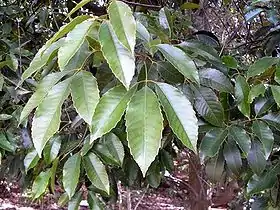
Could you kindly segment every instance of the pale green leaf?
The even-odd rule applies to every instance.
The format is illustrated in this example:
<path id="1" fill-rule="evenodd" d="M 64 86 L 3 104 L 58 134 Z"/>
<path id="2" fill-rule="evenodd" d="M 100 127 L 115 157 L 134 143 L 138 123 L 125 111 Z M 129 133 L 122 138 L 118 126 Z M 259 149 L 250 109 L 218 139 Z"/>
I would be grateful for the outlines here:
<path id="1" fill-rule="evenodd" d="M 79 71 L 73 78 L 71 85 L 71 93 L 74 106 L 77 112 L 85 121 L 87 124 L 91 125 L 94 112 L 97 104 L 99 100 L 99 91 L 96 79 L 95 78 L 90 72 L 84 71 Z"/>
<path id="2" fill-rule="evenodd" d="M 41 157 L 42 150 L 51 137 L 58 131 L 60 123 L 61 107 L 64 101 L 68 96 L 70 94 L 70 90 L 71 78 L 63 81 L 55 85 L 49 92 L 45 99 L 40 104 L 36 110 L 35 115 L 32 122 L 32 137 L 35 149 L 38 153 L 39 157 Z"/>
<path id="3" fill-rule="evenodd" d="M 218 154 L 219 151 L 223 143 L 227 137 L 228 133 L 228 131 L 224 129 L 220 128 L 215 128 L 206 133 L 202 140 L 200 147 L 200 156 L 203 161 L 205 158 L 206 157 L 213 157 Z"/>
<path id="4" fill-rule="evenodd" d="M 247 72 L 247 77 L 253 77 L 265 72 L 265 71 L 273 65 L 278 63 L 279 62 L 279 58 L 275 57 L 263 57 L 255 62 L 255 63 L 250 66 Z"/>
<path id="5" fill-rule="evenodd" d="M 270 86 L 271 88 L 274 99 L 278 106 L 279 108 L 280 106 L 280 86 L 272 85 Z"/>
<path id="6" fill-rule="evenodd" d="M 42 102 L 52 87 L 64 77 L 68 72 L 56 72 L 58 73 L 53 73 L 49 74 L 45 77 L 43 79 L 38 86 L 36 91 L 31 97 L 28 101 L 26 105 L 24 107 L 21 113 L 19 124 L 23 122 L 32 111 L 35 108 Z"/>
<path id="7" fill-rule="evenodd" d="M 159 150 L 161 142 L 161 136 L 163 128 L 163 119 L 160 108 L 160 105 L 156 96 L 152 90 L 146 86 L 145 86 L 135 94 L 129 103 L 126 114 L 126 124 L 128 144 L 131 153 L 134 159 L 139 166 L 144 177 L 150 165 L 154 160 Z"/>
<path id="8" fill-rule="evenodd" d="M 195 152 L 196 152 L 196 148 L 198 135 L 198 124 L 196 116 L 192 106 L 186 96 L 174 87 L 165 83 L 157 83 L 156 91 L 167 117 L 169 124 L 176 136 L 181 140 L 184 145 Z"/>
<path id="9" fill-rule="evenodd" d="M 86 172 L 89 179 L 93 185 L 95 187 L 101 190 L 102 190 L 108 194 L 109 194 L 110 187 L 109 184 L 109 179 L 104 165 L 103 164 L 94 153 L 90 152 L 85 156 L 83 161 Z"/>
<path id="10" fill-rule="evenodd" d="M 106 22 L 103 22 L 100 27 L 99 34 L 99 39 L 101 46 L 102 52 L 110 67 L 115 76 L 119 79 L 124 86 L 128 89 L 133 76 L 135 72 L 135 59 L 133 55 L 118 39 L 110 23 Z"/>
<path id="11" fill-rule="evenodd" d="M 185 2 L 187 3 L 182 4 L 180 7 L 181 10 L 192 9 L 199 9 L 200 5 L 199 7 L 199 4 L 194 3 L 190 2 Z"/>
<path id="12" fill-rule="evenodd" d="M 61 71 L 68 70 L 70 70 L 81 69 L 85 63 L 87 59 L 91 54 L 92 53 L 89 49 L 88 43 L 86 39 L 87 36 L 89 36 L 89 33 L 94 26 L 95 28 L 95 20 L 96 19 L 92 18 L 84 21 L 76 26 L 73 30 L 68 33 L 65 39 L 65 42 L 63 46 L 59 48 L 58 53 L 58 64 Z"/>
<path id="13" fill-rule="evenodd" d="M 259 139 L 263 146 L 265 158 L 268 159 L 269 156 L 271 152 L 273 147 L 274 139 L 273 133 L 267 124 L 261 121 L 254 121 L 252 127 L 254 133 L 257 138 Z"/>
<path id="14" fill-rule="evenodd" d="M 136 36 L 140 39 L 146 42 L 147 43 L 149 43 L 151 41 L 151 37 L 148 31 L 142 23 L 138 21 L 136 21 Z"/>
<path id="15" fill-rule="evenodd" d="M 172 34 L 173 24 L 172 18 L 169 10 L 165 7 L 163 7 L 159 12 L 159 22 L 160 24 L 163 28 L 168 30 L 169 34 L 170 38 Z"/>
<path id="16" fill-rule="evenodd" d="M 89 206 L 91 210 L 104 210 L 104 206 L 94 192 L 90 191 L 88 191 L 87 199 Z"/>
<path id="17" fill-rule="evenodd" d="M 90 142 L 91 143 L 96 139 L 107 133 L 112 129 L 114 128 L 121 118 L 124 113 L 128 103 L 134 93 L 136 89 L 136 87 L 135 87 L 131 89 L 127 92 L 125 88 L 122 86 L 117 86 L 111 89 L 102 96 L 99 102 L 96 107 L 92 122 Z"/>
<path id="18" fill-rule="evenodd" d="M 76 154 L 68 158 L 68 159 L 65 163 L 63 169 L 63 186 L 69 197 L 71 199 L 72 197 L 75 193 L 76 188 L 79 181 L 80 173 L 81 156 L 80 153 L 76 153 Z"/>
<path id="19" fill-rule="evenodd" d="M 268 123 L 269 125 L 274 127 L 278 130 L 280 131 L 280 114 L 278 113 L 268 113 L 268 114 L 262 117 L 261 119 Z"/>
<path id="20" fill-rule="evenodd" d="M 49 47 L 47 47 L 44 45 L 37 53 L 31 62 L 29 66 L 23 73 L 21 79 L 23 81 L 29 77 L 34 73 L 42 69 L 48 62 L 54 58 L 57 53 L 58 49 L 64 44 L 65 40 L 66 39 L 61 39 L 56 42 L 52 43 Z"/>
<path id="21" fill-rule="evenodd" d="M 81 1 L 77 4 L 76 5 L 68 14 L 67 16 L 69 19 L 70 16 L 81 8 L 88 3 L 92 1 L 93 0 L 83 0 Z"/>
<path id="22" fill-rule="evenodd" d="M 0 114 L 0 121 L 4 121 L 12 119 L 14 117 L 12 115 L 4 114 Z"/>
<path id="23" fill-rule="evenodd" d="M 0 91 L 2 91 L 4 84 L 4 77 L 0 72 Z"/>
<path id="24" fill-rule="evenodd" d="M 109 7 L 108 8 L 108 12 L 110 20 L 110 22 L 115 33 L 120 42 L 133 54 L 134 54 L 134 49 L 136 41 L 136 22 L 133 16 L 133 14 L 129 6 L 126 4 L 120 1 L 113 0 Z"/>
<path id="25" fill-rule="evenodd" d="M 82 200 L 83 196 L 82 192 L 78 191 L 80 192 L 76 192 L 75 194 L 69 202 L 68 205 L 68 210 L 79 210 L 80 204 Z"/>
<path id="26" fill-rule="evenodd" d="M 265 92 L 265 90 L 266 90 L 264 85 L 263 84 L 260 84 L 253 86 L 250 91 L 249 94 L 248 99 L 249 97 L 249 103 L 252 103 L 255 98 L 261 95 L 264 96 Z"/>
<path id="27" fill-rule="evenodd" d="M 27 154 L 24 159 L 24 161 L 25 171 L 28 172 L 28 170 L 29 170 L 35 167 L 37 164 L 40 158 L 39 157 L 36 150 L 34 149 L 29 152 Z"/>
<path id="28" fill-rule="evenodd" d="M 168 44 L 158 44 L 157 46 L 160 51 L 169 62 L 180 72 L 187 78 L 194 82 L 198 83 L 199 85 L 199 78 L 197 69 L 192 59 L 187 56 L 185 52 L 178 48 Z"/>
<path id="29" fill-rule="evenodd" d="M 238 105 L 238 109 L 239 109 L 241 113 L 247 117 L 250 117 L 250 109 L 249 96 L 250 88 L 247 82 L 244 77 L 243 77 L 239 75 L 236 79 L 235 90 L 235 94 Z"/>
<path id="30" fill-rule="evenodd" d="M 51 177 L 51 169 L 46 170 L 48 171 L 43 171 L 38 175 L 33 183 L 32 190 L 32 192 L 34 199 L 38 198 L 46 191 L 50 177 Z"/>
<path id="31" fill-rule="evenodd" d="M 247 156 L 251 146 L 251 142 L 250 137 L 244 129 L 236 126 L 231 126 L 229 129 L 229 134 L 228 132 L 229 137 L 236 141 L 236 142 L 240 148 L 245 154 Z"/>
<path id="32" fill-rule="evenodd" d="M 222 127 L 224 123 L 224 112 L 223 108 L 216 95 L 210 88 L 202 87 L 195 89 L 195 103 L 194 105 L 198 113 L 207 121 L 212 124 L 216 126 Z"/>
<path id="33" fill-rule="evenodd" d="M 47 145 L 45 147 L 43 153 L 45 162 L 49 164 L 57 158 L 57 156 L 58 156 L 62 141 L 61 136 L 56 135 L 52 138 L 51 138 Z"/>

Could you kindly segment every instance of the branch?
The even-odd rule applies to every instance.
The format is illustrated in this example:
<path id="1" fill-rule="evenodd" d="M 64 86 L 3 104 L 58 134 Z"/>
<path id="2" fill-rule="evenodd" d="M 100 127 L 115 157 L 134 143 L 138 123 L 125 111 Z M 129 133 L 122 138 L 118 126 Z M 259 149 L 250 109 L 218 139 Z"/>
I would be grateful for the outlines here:
<path id="1" fill-rule="evenodd" d="M 157 5 L 144 4 L 135 2 L 131 2 L 126 0 L 120 0 L 125 3 L 133 6 L 137 6 L 146 7 L 150 9 L 157 10 L 161 9 L 161 6 Z"/>

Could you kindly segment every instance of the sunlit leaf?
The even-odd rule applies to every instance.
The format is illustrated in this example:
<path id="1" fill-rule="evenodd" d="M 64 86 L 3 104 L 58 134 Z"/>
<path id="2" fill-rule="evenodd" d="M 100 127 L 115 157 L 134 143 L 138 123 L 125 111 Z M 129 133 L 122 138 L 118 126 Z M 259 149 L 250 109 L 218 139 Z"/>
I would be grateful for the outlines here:
<path id="1" fill-rule="evenodd" d="M 27 154 L 24 159 L 24 161 L 25 171 L 28 172 L 28 170 L 29 170 L 35 167 L 37 164 L 40 158 L 39 157 L 36 150 L 34 150 L 36 149 L 32 150 L 29 152 Z"/>
<path id="2" fill-rule="evenodd" d="M 32 191 L 34 199 L 38 198 L 46 191 L 50 177 L 51 177 L 51 171 L 49 168 L 47 171 L 43 171 L 36 177 L 32 187 Z"/>

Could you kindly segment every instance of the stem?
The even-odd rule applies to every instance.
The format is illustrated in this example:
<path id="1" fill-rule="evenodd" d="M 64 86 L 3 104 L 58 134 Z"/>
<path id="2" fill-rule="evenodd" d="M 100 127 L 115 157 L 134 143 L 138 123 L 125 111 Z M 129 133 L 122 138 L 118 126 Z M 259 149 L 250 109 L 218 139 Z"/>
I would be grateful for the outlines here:
<path id="1" fill-rule="evenodd" d="M 149 188 L 149 183 L 146 187 L 146 188 L 141 197 L 134 208 L 134 210 L 137 210 L 138 207 L 142 201 Z"/>
<path id="2" fill-rule="evenodd" d="M 120 0 L 125 3 L 133 6 L 137 6 L 146 7 L 150 9 L 161 9 L 161 6 L 157 5 L 153 5 L 140 3 L 132 2 L 125 0 Z"/>

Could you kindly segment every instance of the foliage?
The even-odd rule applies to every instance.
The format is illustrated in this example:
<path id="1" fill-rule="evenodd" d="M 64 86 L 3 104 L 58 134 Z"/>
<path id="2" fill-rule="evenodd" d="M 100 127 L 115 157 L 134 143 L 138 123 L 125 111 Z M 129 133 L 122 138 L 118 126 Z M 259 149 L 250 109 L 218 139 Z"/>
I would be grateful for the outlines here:
<path id="1" fill-rule="evenodd" d="M 44 22 L 47 29 L 52 25 L 58 24 L 58 31 L 48 38 L 43 32 L 42 37 L 47 38 L 28 66 L 23 61 L 33 54 L 28 46 L 20 44 L 24 41 L 10 36 L 8 41 L 3 41 L 2 66 L 0 77 L 0 83 L 4 84 L 1 101 L 0 127 L 1 153 L 8 161 L 8 155 L 21 151 L 13 158 L 25 156 L 23 163 L 22 173 L 33 181 L 32 187 L 33 197 L 38 198 L 44 194 L 48 188 L 53 192 L 55 183 L 59 183 L 64 188 L 69 204 L 69 209 L 76 209 L 82 198 L 82 186 L 86 186 L 88 193 L 88 201 L 92 208 L 102 208 L 101 197 L 105 200 L 115 199 L 117 195 L 116 181 L 121 180 L 124 185 L 132 186 L 143 181 L 152 186 L 158 186 L 166 170 L 170 170 L 175 149 L 187 147 L 190 154 L 199 156 L 210 182 L 218 182 L 225 177 L 242 181 L 247 198 L 257 195 L 268 198 L 266 205 L 276 207 L 279 203 L 278 197 L 272 194 L 278 191 L 279 158 L 278 160 L 280 122 L 279 111 L 280 100 L 279 57 L 270 57 L 277 44 L 268 45 L 269 41 L 264 44 L 266 50 L 261 58 L 257 59 L 252 51 L 248 52 L 251 56 L 248 62 L 230 55 L 241 52 L 221 48 L 215 37 L 207 36 L 191 36 L 189 31 L 192 27 L 184 15 L 187 10 L 197 9 L 199 5 L 176 1 L 176 4 L 168 3 L 158 11 L 142 12 L 132 11 L 131 7 L 122 1 L 114 1 L 106 5 L 108 15 L 93 16 L 81 9 L 91 2 L 82 1 L 68 11 L 67 21 L 59 25 L 55 16 Z M 278 15 L 273 8 L 278 3 L 273 1 L 256 1 L 250 5 L 245 16 L 247 21 L 253 21 L 264 11 L 268 13 L 266 20 L 273 25 L 268 32 L 269 40 L 280 40 L 276 36 Z M 28 139 L 21 142 L 18 137 L 18 123 L 27 136 L 30 128 L 32 142 Z M 39 5 L 36 15 L 53 10 L 52 5 Z M 34 90 L 29 99 L 22 98 Z M 250 48 L 261 41 L 257 38 Z M 17 24 L 19 29 L 24 20 Z M 36 84 L 36 89 L 29 86 Z"/>

